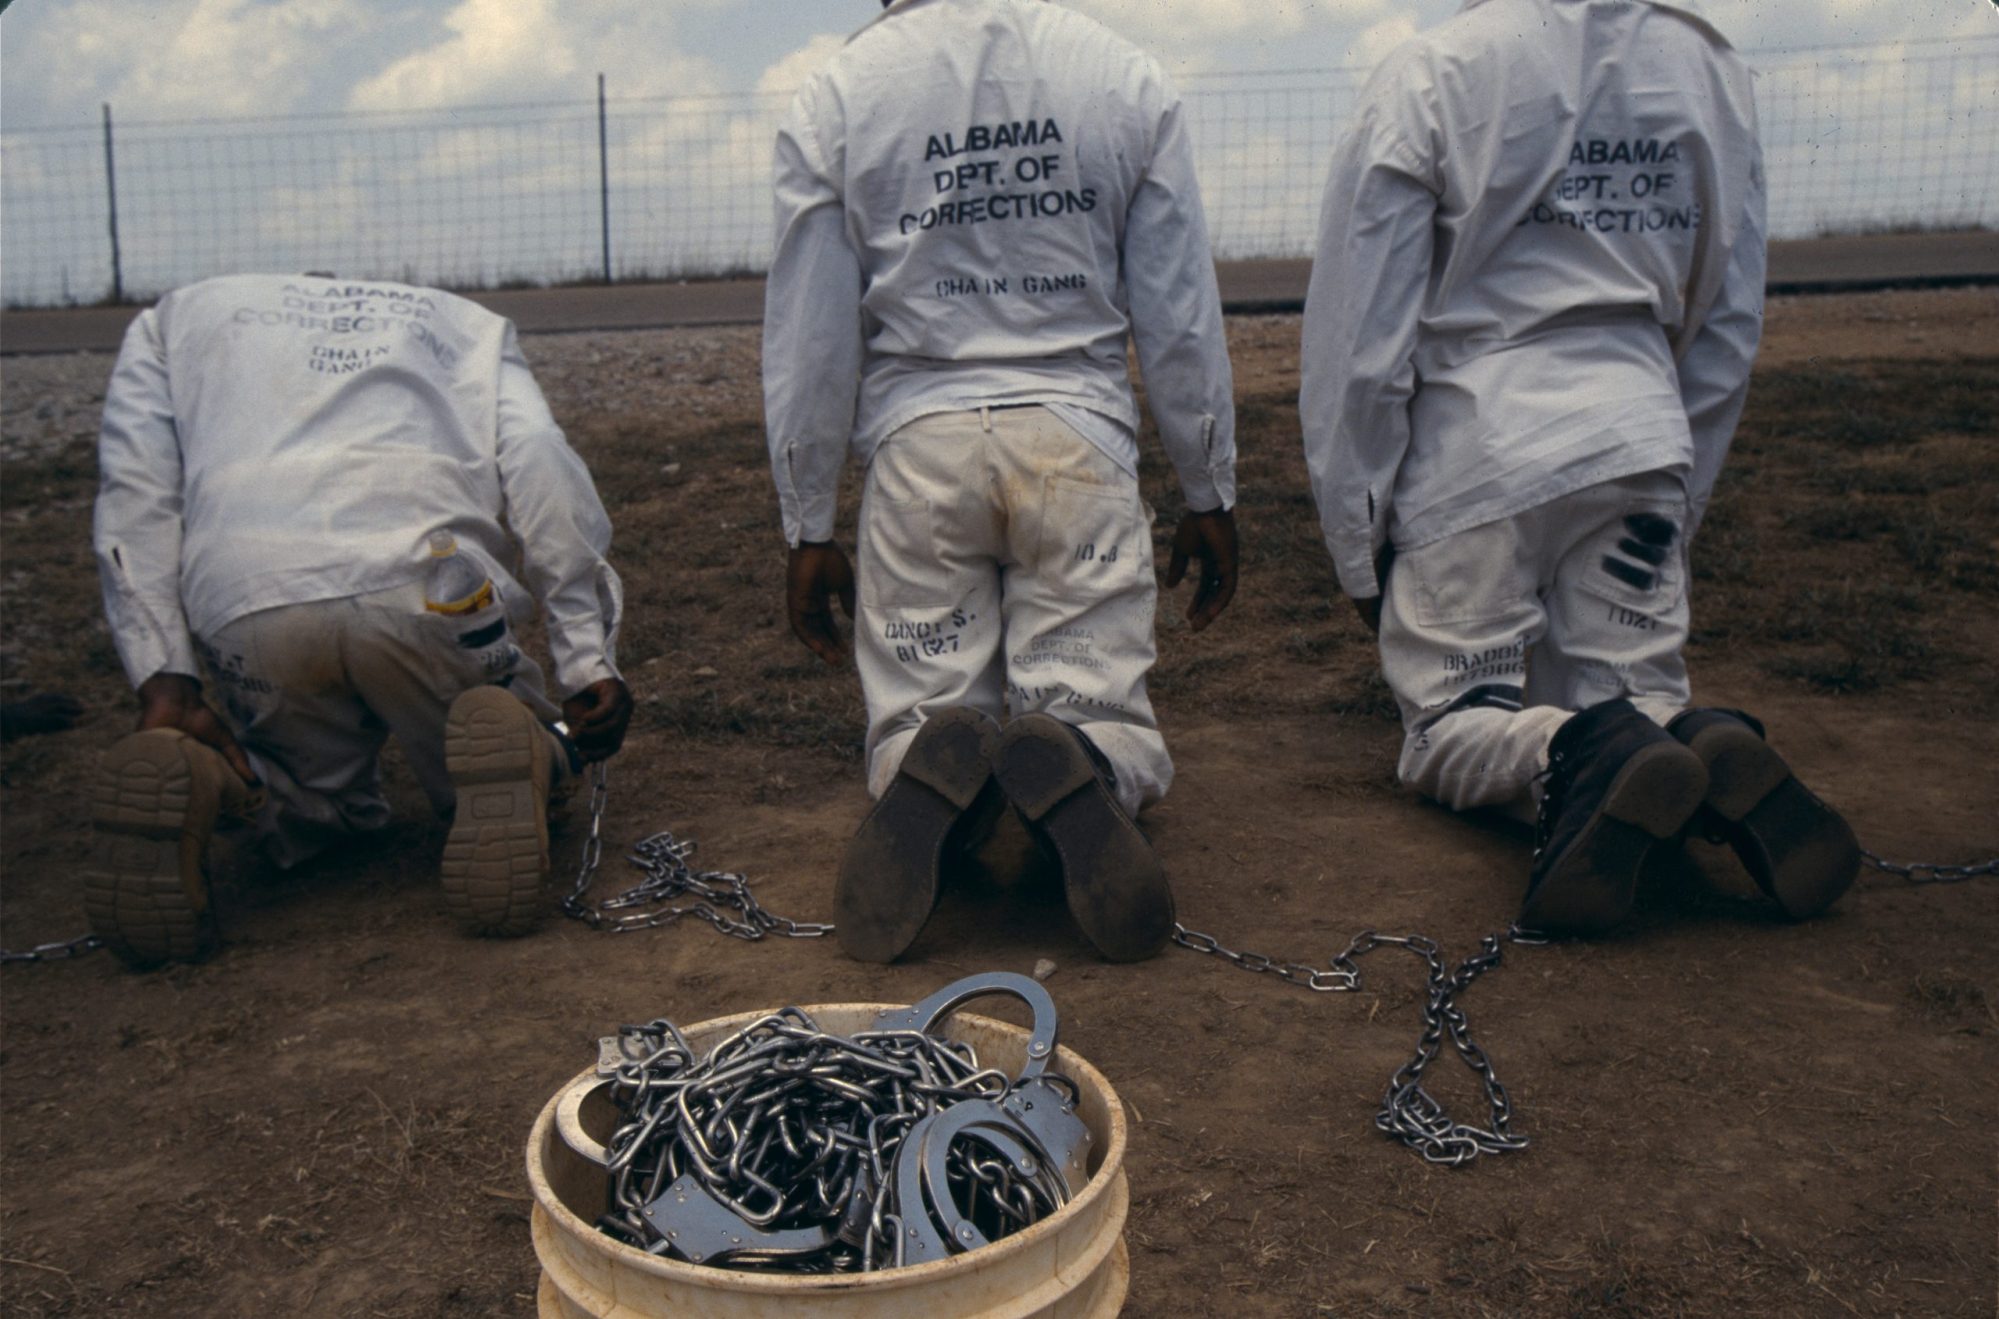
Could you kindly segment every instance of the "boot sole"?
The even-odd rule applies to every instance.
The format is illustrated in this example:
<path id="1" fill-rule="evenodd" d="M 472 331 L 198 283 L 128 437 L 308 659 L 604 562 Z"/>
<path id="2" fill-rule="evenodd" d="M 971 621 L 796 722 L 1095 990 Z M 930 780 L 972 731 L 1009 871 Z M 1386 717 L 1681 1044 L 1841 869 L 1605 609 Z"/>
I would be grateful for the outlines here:
<path id="1" fill-rule="evenodd" d="M 1054 856 L 1061 869 L 1068 906 L 1078 926 L 1104 956 L 1112 961 L 1138 961 L 1156 955 L 1172 937 L 1176 910 L 1167 874 L 1152 847 L 1100 779 L 1088 754 L 1065 723 L 1047 714 L 1029 714 L 1013 721 L 1002 736 L 994 773 L 1036 840 Z"/>
<path id="2" fill-rule="evenodd" d="M 177 737 L 147 735 L 123 739 L 105 753 L 92 789 L 93 855 L 83 877 L 84 906 L 91 929 L 128 965 L 142 969 L 170 961 L 198 961 L 210 955 L 220 941 L 201 864 L 218 805 L 199 800 L 203 795 Z"/>
<path id="3" fill-rule="evenodd" d="M 498 687 L 481 687 L 461 695 L 451 706 L 445 733 L 446 763 L 456 791 L 456 809 L 440 865 L 446 910 L 472 934 L 516 937 L 533 929 L 541 916 L 540 889 L 549 864 L 546 808 L 535 790 L 536 757 L 549 754 L 541 728 L 517 698 Z"/>
<path id="4" fill-rule="evenodd" d="M 1606 932 L 1627 918 L 1634 903 L 1638 876 L 1654 845 L 1677 835 L 1700 807 L 1708 788 L 1708 775 L 1699 758 L 1678 742 L 1648 744 L 1633 754 L 1619 770 L 1596 813 L 1547 870 L 1522 909 L 1518 924 L 1531 930 L 1586 935 Z"/>
<path id="5" fill-rule="evenodd" d="M 1784 759 L 1750 728 L 1736 725 L 1719 725 L 1702 730 L 1688 744 L 1706 766 L 1711 780 L 1706 799 L 1712 831 L 1731 845 L 1750 876 L 1790 919 L 1803 920 L 1830 907 L 1854 882 L 1862 860 L 1857 840 L 1843 818 L 1808 790 L 1792 773 Z"/>
<path id="6" fill-rule="evenodd" d="M 895 775 L 845 849 L 835 888 L 835 936 L 844 952 L 856 960 L 886 964 L 902 954 L 917 938 L 934 910 L 939 894 L 947 839 L 989 781 L 1000 730 L 989 716 L 967 707 L 951 707 L 929 718 L 914 737 Z"/>

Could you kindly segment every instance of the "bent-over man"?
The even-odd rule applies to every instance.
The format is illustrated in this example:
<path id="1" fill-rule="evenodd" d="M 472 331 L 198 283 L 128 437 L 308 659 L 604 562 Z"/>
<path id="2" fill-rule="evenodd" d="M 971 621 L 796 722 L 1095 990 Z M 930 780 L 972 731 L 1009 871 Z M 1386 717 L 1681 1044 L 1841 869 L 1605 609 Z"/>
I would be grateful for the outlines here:
<path id="1" fill-rule="evenodd" d="M 506 320 L 448 292 L 384 282 L 255 273 L 211 279 L 172 292 L 131 324 L 106 394 L 94 539 L 112 635 L 140 702 L 139 729 L 105 753 L 93 801 L 98 846 L 84 885 L 91 926 L 133 963 L 201 956 L 215 938 L 202 857 L 219 815 L 247 817 L 270 859 L 289 868 L 334 842 L 387 824 L 377 756 L 392 733 L 435 809 L 454 818 L 442 865 L 447 906 L 473 931 L 516 935 L 534 923 L 546 860 L 550 785 L 619 749 L 632 706 L 612 657 L 622 594 L 606 559 L 610 526 L 585 468 L 553 419 Z M 540 668 L 512 639 L 540 601 L 563 704 L 548 700 Z"/>

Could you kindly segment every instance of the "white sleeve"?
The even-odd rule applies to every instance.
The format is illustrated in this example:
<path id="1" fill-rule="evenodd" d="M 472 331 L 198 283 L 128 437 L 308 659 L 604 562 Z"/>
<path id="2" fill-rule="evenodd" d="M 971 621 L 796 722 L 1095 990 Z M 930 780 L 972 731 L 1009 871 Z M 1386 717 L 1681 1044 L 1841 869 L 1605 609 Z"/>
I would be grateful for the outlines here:
<path id="1" fill-rule="evenodd" d="M 1767 264 L 1766 233 L 1766 198 L 1760 152 L 1752 173 L 1747 211 L 1720 291 L 1678 364 L 1680 392 L 1692 436 L 1693 462 L 1689 482 L 1689 517 L 1684 539 L 1690 542 L 1700 523 L 1729 448 L 1747 396 L 1751 368 L 1758 349 L 1762 325 Z"/>
<path id="2" fill-rule="evenodd" d="M 1431 268 L 1433 219 L 1437 202 L 1424 161 L 1399 138 L 1378 132 L 1366 116 L 1337 150 L 1323 199 L 1319 236 L 1302 326 L 1300 414 L 1309 475 L 1324 535 L 1342 590 L 1352 598 L 1371 598 L 1381 592 L 1374 561 L 1388 535 L 1392 491 L 1410 440 L 1408 409 L 1415 385 L 1414 356 L 1421 310 Z"/>
<path id="3" fill-rule="evenodd" d="M 1131 200 L 1126 216 L 1123 265 L 1134 339 L 1149 406 L 1190 510 L 1203 512 L 1232 507 L 1235 501 L 1235 426 L 1232 379 L 1218 285 L 1195 172 L 1192 146 L 1179 99 L 1166 91 L 1152 159 Z"/>
<path id="4" fill-rule="evenodd" d="M 605 557 L 610 542 L 611 526 L 585 464 L 567 442 L 521 352 L 512 323 L 505 328 L 497 387 L 497 459 L 507 522 L 522 546 L 526 584 L 543 606 L 560 697 L 572 696 L 596 681 L 620 676 L 615 665 L 615 642 L 622 614 L 622 585 Z"/>
<path id="5" fill-rule="evenodd" d="M 767 439 L 786 543 L 830 540 L 836 519 L 838 483 L 853 432 L 863 354 L 861 264 L 848 235 L 841 195 L 830 178 L 810 115 L 812 87 L 795 99 L 789 119 L 776 138 L 774 165 L 774 250 L 767 278 L 763 338 L 763 382 Z"/>
<path id="6" fill-rule="evenodd" d="M 157 673 L 174 673 L 199 678 L 200 672 L 180 595 L 182 528 L 182 462 L 157 311 L 143 311 L 128 328 L 107 389 L 99 440 L 100 485 L 95 507 L 93 539 L 108 622 L 124 669 L 135 688 Z"/>

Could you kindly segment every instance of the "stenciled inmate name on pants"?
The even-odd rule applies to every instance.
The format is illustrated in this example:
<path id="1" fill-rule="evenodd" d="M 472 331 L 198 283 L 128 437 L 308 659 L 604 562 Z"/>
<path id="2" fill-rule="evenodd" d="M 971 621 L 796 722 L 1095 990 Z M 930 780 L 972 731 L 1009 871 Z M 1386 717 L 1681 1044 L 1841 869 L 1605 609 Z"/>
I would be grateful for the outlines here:
<path id="1" fill-rule="evenodd" d="M 1494 678 L 1524 674 L 1527 643 L 1524 636 L 1506 644 L 1477 651 L 1447 653 L 1440 658 L 1443 683 L 1449 687 L 1488 681 Z"/>
<path id="2" fill-rule="evenodd" d="M 906 665 L 957 653 L 965 647 L 965 633 L 980 617 L 962 606 L 951 610 L 947 616 L 935 621 L 900 619 L 887 620 L 882 627 L 882 637 L 891 647 L 896 659 Z"/>

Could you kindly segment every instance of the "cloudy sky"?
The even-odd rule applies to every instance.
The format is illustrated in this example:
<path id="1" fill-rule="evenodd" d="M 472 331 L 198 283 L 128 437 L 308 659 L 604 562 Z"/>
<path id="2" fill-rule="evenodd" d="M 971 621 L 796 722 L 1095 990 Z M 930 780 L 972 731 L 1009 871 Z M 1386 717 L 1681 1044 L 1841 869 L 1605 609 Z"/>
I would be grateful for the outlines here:
<path id="1" fill-rule="evenodd" d="M 103 101 L 124 121 L 448 107 L 589 97 L 601 70 L 614 96 L 689 95 L 788 88 L 879 9 L 875 0 L 245 0 L 15 0 L 0 19 L 0 128 L 26 129 L 93 122 Z M 1370 65 L 1403 37 L 1455 12 L 1452 0 L 1070 0 L 1155 52 L 1180 74 Z M 1743 48 L 1933 39 L 1999 32 L 1994 0 L 1707 0 L 1705 11 Z"/>
<path id="2" fill-rule="evenodd" d="M 770 141 L 787 93 L 880 11 L 876 0 L 12 0 L 0 18 L 0 245 L 0 301 L 30 303 L 88 301 L 114 291 L 145 296 L 223 270 L 328 268 L 466 287 L 585 278 L 608 264 L 620 280 L 756 271 L 768 255 Z M 1999 152 L 1999 0 L 1700 0 L 1757 68 L 1774 235 L 1788 238 L 1889 227 L 1992 224 L 1999 213 L 1992 164 Z M 1058 0 L 1099 18 L 1160 56 L 1186 91 L 1210 231 L 1222 258 L 1300 256 L 1310 251 L 1327 157 L 1364 71 L 1405 38 L 1450 16 L 1461 0 Z M 99 105 L 109 103 L 117 125 L 117 248 L 107 241 L 109 204 Z M 602 71 L 611 97 L 604 205 L 600 209 L 595 87 Z"/>

